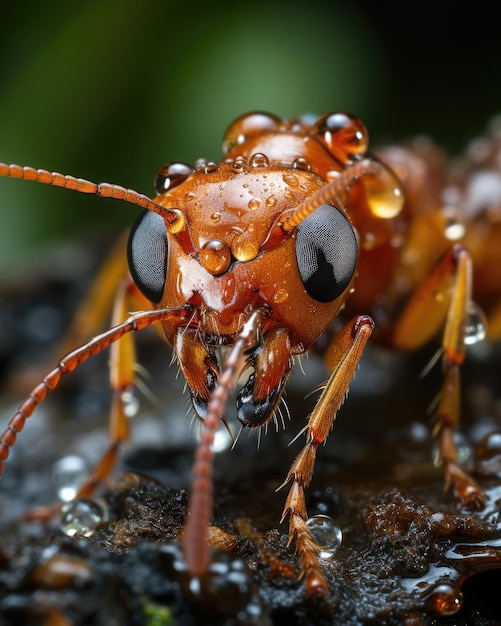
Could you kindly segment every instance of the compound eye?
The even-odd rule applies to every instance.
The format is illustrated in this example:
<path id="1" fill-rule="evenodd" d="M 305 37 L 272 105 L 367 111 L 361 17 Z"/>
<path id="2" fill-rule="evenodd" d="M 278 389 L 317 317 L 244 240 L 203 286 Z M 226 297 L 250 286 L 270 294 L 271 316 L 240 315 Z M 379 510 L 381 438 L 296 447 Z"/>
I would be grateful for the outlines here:
<path id="1" fill-rule="evenodd" d="M 146 298 L 153 303 L 159 303 L 163 294 L 166 279 L 167 257 L 167 235 L 164 221 L 161 216 L 146 209 L 139 217 L 132 228 L 129 237 L 127 250 L 129 267 L 132 277 L 137 287 Z"/>
<path id="2" fill-rule="evenodd" d="M 327 204 L 320 207 L 298 225 L 295 242 L 298 267 L 301 278 L 307 293 L 315 300 L 319 302 L 330 302 L 337 298 L 345 291 L 352 279 L 355 271 L 358 257 L 358 246 L 355 231 L 347 218 L 337 208 Z"/>

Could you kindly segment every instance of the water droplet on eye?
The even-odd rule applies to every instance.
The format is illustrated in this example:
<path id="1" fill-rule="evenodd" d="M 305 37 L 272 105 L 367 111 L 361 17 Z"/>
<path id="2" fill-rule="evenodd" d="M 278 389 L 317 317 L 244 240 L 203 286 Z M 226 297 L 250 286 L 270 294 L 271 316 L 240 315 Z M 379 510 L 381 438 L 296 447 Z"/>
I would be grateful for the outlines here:
<path id="1" fill-rule="evenodd" d="M 121 396 L 121 400 L 124 412 L 127 417 L 131 418 L 136 416 L 139 410 L 140 403 L 138 398 L 133 389 L 127 389 L 122 392 Z"/>
<path id="2" fill-rule="evenodd" d="M 469 307 L 467 316 L 465 333 L 465 337 L 464 341 L 466 345 L 472 345 L 484 339 L 486 335 L 487 320 L 485 315 L 481 308 L 477 304 L 472 302 Z"/>
<path id="3" fill-rule="evenodd" d="M 61 529 L 67 536 L 71 537 L 78 533 L 84 537 L 88 537 L 92 535 L 100 524 L 106 520 L 106 513 L 103 507 L 99 503 L 94 500 L 86 498 L 80 498 L 64 504 L 61 510 Z"/>
<path id="4" fill-rule="evenodd" d="M 320 549 L 319 558 L 327 559 L 331 558 L 339 548 L 342 542 L 342 532 L 338 524 L 331 518 L 325 515 L 315 515 L 307 520 L 306 524 L 311 531 Z"/>
<path id="5" fill-rule="evenodd" d="M 403 191 L 400 182 L 394 173 L 385 166 L 380 164 L 381 168 L 376 175 L 368 175 L 361 177 L 369 207 L 374 216 L 384 219 L 389 219 L 394 217 L 399 214 L 403 207 L 404 202 Z"/>
<path id="6" fill-rule="evenodd" d="M 53 465 L 52 476 L 52 480 L 56 488 L 57 494 L 62 501 L 67 502 L 73 499 L 84 482 L 87 475 L 87 467 L 83 458 L 75 455 L 70 455 L 61 459 Z"/>
<path id="7" fill-rule="evenodd" d="M 423 594 L 423 598 L 428 609 L 437 615 L 446 616 L 454 615 L 461 609 L 463 601 L 463 597 L 460 589 L 456 586 L 448 582 L 439 582 L 427 590 Z"/>

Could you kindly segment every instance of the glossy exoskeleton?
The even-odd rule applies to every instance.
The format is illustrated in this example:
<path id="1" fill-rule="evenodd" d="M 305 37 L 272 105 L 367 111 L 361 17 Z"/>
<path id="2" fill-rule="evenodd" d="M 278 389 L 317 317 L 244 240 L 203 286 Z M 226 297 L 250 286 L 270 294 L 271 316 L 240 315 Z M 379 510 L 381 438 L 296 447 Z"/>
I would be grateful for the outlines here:
<path id="1" fill-rule="evenodd" d="M 326 362 L 332 373 L 304 430 L 306 442 L 283 483 L 291 485 L 282 517 L 290 516 L 290 538 L 296 542 L 308 593 L 327 594 L 327 584 L 318 557 L 318 548 L 308 525 L 304 491 L 312 477 L 317 447 L 326 440 L 376 320 L 376 338 L 397 349 L 415 349 L 442 331 L 443 385 L 437 410 L 436 431 L 445 479 L 465 506 L 483 507 L 484 495 L 478 484 L 458 465 L 453 437 L 459 417 L 459 373 L 473 321 L 481 328 L 481 312 L 473 302 L 473 273 L 488 263 L 495 228 L 483 206 L 461 215 L 461 200 L 466 192 L 458 187 L 454 211 L 441 196 L 445 183 L 433 180 L 426 153 L 415 149 L 386 150 L 383 162 L 368 152 L 368 133 L 359 118 L 343 113 L 327 114 L 316 120 L 287 120 L 258 111 L 238 118 L 226 131 L 220 163 L 200 161 L 195 168 L 181 162 L 164 165 L 155 179 L 156 199 L 107 183 L 98 184 L 43 170 L 0 164 L 0 174 L 125 200 L 144 208 L 127 241 L 130 275 L 120 278 L 113 318 L 115 326 L 64 357 L 22 404 L 0 440 L 1 467 L 26 420 L 64 374 L 92 355 L 113 344 L 111 375 L 114 395 L 109 448 L 78 495 L 88 495 L 113 471 L 120 445 L 129 436 L 121 397 L 134 382 L 134 355 L 129 332 L 160 322 L 189 388 L 195 411 L 203 424 L 193 470 L 193 481 L 185 537 L 185 557 L 194 576 L 204 573 L 210 561 L 207 534 L 212 512 L 212 443 L 236 379 L 243 371 L 247 376 L 235 399 L 240 429 L 260 427 L 273 418 L 295 357 L 307 352 L 337 317 L 345 324 L 327 348 Z M 489 305 L 489 315 L 500 336 L 500 280 L 478 292 L 481 303 Z M 130 302 L 138 303 L 142 311 L 127 316 Z M 98 302 L 100 290 L 90 301 Z"/>

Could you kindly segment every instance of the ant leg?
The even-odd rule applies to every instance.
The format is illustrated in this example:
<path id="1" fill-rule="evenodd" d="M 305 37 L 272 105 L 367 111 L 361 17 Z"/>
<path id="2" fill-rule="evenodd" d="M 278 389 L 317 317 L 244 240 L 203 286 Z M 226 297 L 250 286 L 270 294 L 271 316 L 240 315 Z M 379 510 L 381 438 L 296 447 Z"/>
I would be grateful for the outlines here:
<path id="1" fill-rule="evenodd" d="M 306 523 L 307 515 L 304 490 L 309 484 L 313 474 L 316 451 L 319 445 L 327 439 L 339 408 L 344 400 L 350 383 L 360 360 L 363 350 L 372 332 L 374 325 L 373 320 L 367 316 L 357 316 L 350 321 L 333 340 L 328 350 L 327 358 L 332 366 L 332 373 L 310 417 L 306 429 L 306 444 L 293 463 L 283 484 L 292 483 L 285 505 L 282 520 L 288 515 L 290 516 L 289 535 L 291 541 L 295 539 L 307 591 L 311 595 L 327 595 L 327 583 L 319 562 L 319 547 Z"/>
<path id="2" fill-rule="evenodd" d="M 398 348 L 411 349 L 418 347 L 433 337 L 445 323 L 442 340 L 442 354 L 443 381 L 436 419 L 435 433 L 439 442 L 439 463 L 443 465 L 446 488 L 450 486 L 463 505 L 472 508 L 482 508 L 485 504 L 485 495 L 477 483 L 460 468 L 457 462 L 457 453 L 453 437 L 459 421 L 460 405 L 460 368 L 465 358 L 465 340 L 468 311 L 471 304 L 472 280 L 472 261 L 467 249 L 458 244 L 451 248 L 435 266 L 408 301 L 403 312 L 395 325 L 393 337 L 393 345 Z"/>
<path id="3" fill-rule="evenodd" d="M 53 370 L 51 370 L 20 405 L 16 413 L 10 420 L 6 429 L 0 437 L 0 476 L 3 472 L 4 465 L 15 442 L 19 433 L 23 430 L 27 419 L 31 417 L 37 406 L 45 400 L 48 392 L 54 390 L 58 385 L 62 376 L 74 371 L 79 365 L 87 360 L 92 356 L 102 351 L 131 331 L 139 331 L 155 323 L 168 320 L 177 320 L 179 324 L 186 323 L 192 314 L 192 309 L 188 306 L 176 308 L 162 308 L 155 310 L 140 311 L 130 314 L 125 321 L 94 337 L 89 341 L 71 352 L 61 359 Z"/>
<path id="4" fill-rule="evenodd" d="M 135 379 L 136 359 L 134 339 L 129 332 L 111 346 L 109 363 L 110 373 L 110 385 L 112 393 L 112 401 L 109 426 L 109 445 L 102 457 L 91 471 L 87 480 L 79 490 L 76 497 L 88 497 L 92 495 L 98 486 L 107 480 L 115 468 L 122 443 L 128 441 L 129 437 L 128 421 L 124 399 L 124 394 L 133 388 Z M 128 276 L 121 284 L 116 292 L 112 316 L 112 326 L 122 323 L 127 318 L 129 307 L 129 295 L 135 288 L 130 278 Z"/>

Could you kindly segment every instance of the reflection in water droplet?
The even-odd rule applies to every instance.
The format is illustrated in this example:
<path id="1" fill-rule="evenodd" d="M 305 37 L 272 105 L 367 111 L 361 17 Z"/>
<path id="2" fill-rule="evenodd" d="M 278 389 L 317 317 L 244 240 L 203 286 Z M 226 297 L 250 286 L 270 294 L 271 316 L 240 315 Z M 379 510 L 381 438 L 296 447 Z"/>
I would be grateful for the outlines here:
<path id="1" fill-rule="evenodd" d="M 332 557 L 339 548 L 342 542 L 342 532 L 338 524 L 331 518 L 325 515 L 314 515 L 305 522 L 311 531 L 320 548 L 319 556 L 324 559 L 328 559 Z"/>
<path id="2" fill-rule="evenodd" d="M 56 488 L 57 495 L 62 501 L 67 502 L 73 499 L 82 485 L 87 475 L 87 468 L 84 459 L 75 455 L 70 455 L 61 459 L 53 465 L 52 476 L 52 480 Z"/>
<path id="3" fill-rule="evenodd" d="M 71 537 L 78 533 L 79 534 L 88 537 L 92 535 L 100 524 L 106 520 L 106 513 L 103 507 L 99 503 L 94 500 L 86 498 L 80 498 L 67 503 L 61 508 L 61 529 L 66 535 Z"/>
<path id="4" fill-rule="evenodd" d="M 472 302 L 469 307 L 466 323 L 465 336 L 465 345 L 472 345 L 484 339 L 486 335 L 487 320 L 485 315 L 481 308 L 476 304 Z"/>

